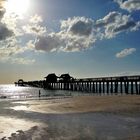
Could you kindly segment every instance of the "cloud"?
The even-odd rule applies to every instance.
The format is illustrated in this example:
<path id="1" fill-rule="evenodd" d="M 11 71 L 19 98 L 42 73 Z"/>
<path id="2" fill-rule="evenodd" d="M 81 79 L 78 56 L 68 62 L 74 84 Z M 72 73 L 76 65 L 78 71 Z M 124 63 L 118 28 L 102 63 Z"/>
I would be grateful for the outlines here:
<path id="1" fill-rule="evenodd" d="M 102 19 L 97 20 L 95 24 L 95 28 L 98 28 L 97 33 L 97 34 L 100 33 L 98 36 L 101 38 L 99 39 L 103 39 L 103 38 L 107 39 L 115 37 L 116 35 L 122 32 L 134 31 L 138 30 L 140 26 L 139 23 L 140 22 L 135 22 L 131 17 L 130 15 L 124 15 L 121 13 L 114 11 L 115 12 L 111 12 Z"/>
<path id="2" fill-rule="evenodd" d="M 133 21 L 129 21 L 125 22 L 125 23 L 120 25 L 114 29 L 114 32 L 119 32 L 124 31 L 128 29 L 132 28 L 136 26 L 136 23 Z"/>
<path id="3" fill-rule="evenodd" d="M 41 24 L 43 21 L 42 17 L 36 14 L 34 16 L 30 17 L 29 22 L 30 23 L 22 27 L 23 31 L 27 34 L 35 35 L 36 36 L 40 36 L 44 35 L 47 31 L 46 32 L 46 27 L 43 27 Z"/>
<path id="4" fill-rule="evenodd" d="M 5 13 L 5 9 L 1 8 L 3 9 L 0 8 L 0 22 L 3 17 Z"/>
<path id="5" fill-rule="evenodd" d="M 35 48 L 35 41 L 33 40 L 29 40 L 26 44 L 27 51 L 29 49 L 30 50 L 34 50 Z"/>
<path id="6" fill-rule="evenodd" d="M 124 9 L 130 12 L 138 10 L 140 10 L 140 0 L 124 0 L 126 1 L 120 0 L 113 0 L 116 2 L 120 5 L 120 8 Z"/>
<path id="7" fill-rule="evenodd" d="M 118 53 L 116 55 L 117 58 L 122 58 L 127 56 L 130 55 L 136 51 L 136 49 L 134 48 L 127 48 L 129 49 L 125 49 Z"/>
<path id="8" fill-rule="evenodd" d="M 12 36 L 13 35 L 13 31 L 8 28 L 6 24 L 2 22 L 2 20 L 6 11 L 5 10 L 4 5 L 3 7 L 5 0 L 0 0 L 0 42 L 1 40 L 5 40 L 5 39 Z"/>
<path id="9" fill-rule="evenodd" d="M 18 55 L 22 54 L 26 51 L 30 51 L 34 49 L 30 47 L 32 43 L 31 41 L 26 44 L 26 46 L 25 47 L 23 43 L 21 46 L 21 44 L 19 36 L 23 36 L 24 34 L 22 28 L 21 30 L 21 26 L 18 26 L 18 23 L 20 19 L 21 21 L 21 17 L 17 16 L 16 14 L 10 13 L 11 14 L 7 13 L 6 12 L 3 5 L 5 1 L 6 0 L 0 0 L 0 62 L 15 64 L 25 64 L 23 65 L 32 64 L 36 61 L 34 59 L 30 59 L 22 57 L 18 57 Z M 38 18 L 40 17 L 35 16 L 34 19 L 35 20 L 37 20 L 36 23 L 41 21 L 42 20 Z M 33 30 L 36 30 L 35 32 L 38 32 L 42 29 L 40 26 L 40 28 L 35 27 L 38 28 Z M 29 22 L 33 22 L 33 17 L 32 16 L 32 20 Z M 37 29 L 40 30 L 38 31 L 37 31 Z M 35 21 L 34 22 L 35 23 Z"/>
<path id="10" fill-rule="evenodd" d="M 6 59 L 6 57 L 14 56 L 16 54 L 23 52 L 23 50 L 21 48 L 17 47 L 8 47 L 10 48 L 6 47 L 0 47 L 0 58 L 2 59 Z"/>
<path id="11" fill-rule="evenodd" d="M 7 0 L 0 0 L 0 9 L 4 9 L 4 5 L 6 1 Z"/>
<path id="12" fill-rule="evenodd" d="M 42 35 L 46 33 L 46 28 L 44 27 L 39 26 L 41 25 L 35 25 L 37 24 L 32 25 L 28 24 L 29 25 L 26 25 L 22 27 L 23 31 L 27 34 L 37 35 L 38 36 Z"/>
<path id="13" fill-rule="evenodd" d="M 92 47 L 96 41 L 106 39 L 110 39 L 114 37 L 118 34 L 122 32 L 129 32 L 138 30 L 140 26 L 140 22 L 136 22 L 129 16 L 131 15 L 124 15 L 121 13 L 114 11 L 115 12 L 111 12 L 101 19 L 95 21 L 89 18 L 83 17 L 77 17 L 69 18 L 65 20 L 61 20 L 61 24 L 60 29 L 58 32 L 47 33 L 46 35 L 40 36 L 38 38 L 36 43 L 35 44 L 35 49 L 37 50 L 41 50 L 46 52 L 59 51 L 71 52 L 80 51 L 88 49 Z"/>
<path id="14" fill-rule="evenodd" d="M 36 50 L 40 50 L 48 52 L 57 51 L 73 52 L 78 51 L 84 50 L 88 48 L 94 43 L 96 39 L 94 38 L 92 33 L 93 25 L 93 21 L 90 19 L 83 17 L 72 17 L 74 18 L 69 18 L 66 20 L 62 20 L 61 23 L 61 27 L 59 32 L 55 33 L 55 32 L 48 34 L 45 36 L 39 37 L 35 45 Z"/>
<path id="15" fill-rule="evenodd" d="M 15 64 L 22 65 L 31 65 L 35 63 L 35 59 L 23 58 L 25 57 L 21 58 L 23 57 L 2 57 L 4 58 L 0 59 L 0 62 L 5 63 Z"/>
<path id="16" fill-rule="evenodd" d="M 68 32 L 70 32 L 75 35 L 89 36 L 92 32 L 93 26 L 93 21 L 94 20 L 83 17 L 74 17 L 72 18 L 67 19 L 69 20 L 65 20 L 61 21 L 61 29 L 66 30 Z"/>
<path id="17" fill-rule="evenodd" d="M 22 58 L 18 57 L 19 58 L 12 58 L 11 61 L 12 64 L 18 64 L 27 65 L 31 65 L 31 64 L 35 63 L 35 59 Z"/>
<path id="18" fill-rule="evenodd" d="M 7 38 L 12 36 L 13 34 L 13 32 L 7 28 L 5 24 L 0 23 L 0 40 L 5 40 Z"/>
<path id="19" fill-rule="evenodd" d="M 96 21 L 95 26 L 97 28 L 99 28 L 107 26 L 108 24 L 112 24 L 113 23 L 118 19 L 121 14 L 115 11 L 111 12 L 103 18 Z"/>
<path id="20" fill-rule="evenodd" d="M 42 23 L 43 21 L 42 17 L 36 14 L 33 16 L 31 16 L 29 22 L 35 24 Z"/>
<path id="21" fill-rule="evenodd" d="M 24 53 L 26 51 L 30 49 L 26 46 L 27 47 L 21 47 L 19 43 L 15 37 L 10 37 L 12 38 L 9 38 L 5 40 L 0 42 L 0 62 L 5 62 L 3 63 L 7 62 L 11 63 L 15 63 L 20 64 L 18 63 L 26 64 L 30 62 L 31 61 L 27 61 L 27 59 L 24 60 L 18 57 L 20 59 L 17 59 L 17 56 Z"/>
<path id="22" fill-rule="evenodd" d="M 74 32 L 68 31 L 69 29 L 64 28 L 59 32 L 55 33 L 55 32 L 49 34 L 45 36 L 42 36 L 38 37 L 37 42 L 36 41 L 35 46 L 36 50 L 40 50 L 48 52 L 58 51 L 71 52 L 79 51 L 87 49 L 92 45 L 95 40 L 93 36 L 92 37 L 92 33 L 87 36 L 87 34 L 85 37 L 85 33 L 83 36 L 83 32 L 81 33 L 82 35 L 79 34 L 79 32 L 74 34 Z"/>
<path id="23" fill-rule="evenodd" d="M 60 46 L 61 45 L 60 42 L 59 38 L 54 34 L 50 34 L 46 36 L 42 36 L 38 37 L 37 41 L 35 43 L 35 49 L 38 50 L 48 52 L 56 51 Z"/>
<path id="24" fill-rule="evenodd" d="M 16 25 L 23 20 L 22 19 L 20 16 L 19 16 L 13 13 L 9 14 L 10 13 L 5 13 L 4 17 L 2 18 L 1 22 L 6 25 L 7 28 L 13 32 L 13 36 L 17 36 L 15 37 L 22 36 L 24 34 L 20 27 Z"/>

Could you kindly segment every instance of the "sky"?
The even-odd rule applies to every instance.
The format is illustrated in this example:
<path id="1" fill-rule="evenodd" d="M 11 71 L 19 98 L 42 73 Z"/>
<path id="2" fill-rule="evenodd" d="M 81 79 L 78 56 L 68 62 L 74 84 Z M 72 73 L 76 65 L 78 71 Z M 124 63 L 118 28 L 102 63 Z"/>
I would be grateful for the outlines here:
<path id="1" fill-rule="evenodd" d="M 41 80 L 50 73 L 56 73 L 56 75 L 60 75 L 64 73 L 68 73 L 75 78 L 99 77 L 108 76 L 131 75 L 140 75 L 140 0 L 0 0 L 0 84 L 8 84 L 13 83 L 19 79 L 23 79 L 26 81 L 37 80 Z"/>

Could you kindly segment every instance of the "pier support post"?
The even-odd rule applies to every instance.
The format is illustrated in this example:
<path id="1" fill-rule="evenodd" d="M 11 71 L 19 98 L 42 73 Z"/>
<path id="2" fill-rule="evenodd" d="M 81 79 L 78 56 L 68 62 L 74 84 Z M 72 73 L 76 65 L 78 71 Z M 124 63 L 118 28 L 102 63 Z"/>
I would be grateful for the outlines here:
<path id="1" fill-rule="evenodd" d="M 125 81 L 124 83 L 125 89 L 125 93 L 128 94 L 129 85 L 128 81 Z"/>
<path id="2" fill-rule="evenodd" d="M 92 88 L 93 93 L 95 93 L 95 82 L 93 82 L 93 88 L 92 86 L 93 90 Z"/>
<path id="3" fill-rule="evenodd" d="M 118 94 L 118 81 L 116 81 L 115 84 L 115 93 Z"/>
<path id="4" fill-rule="evenodd" d="M 123 85 L 121 80 L 120 85 L 120 92 L 122 95 L 123 91 Z"/>
<path id="5" fill-rule="evenodd" d="M 131 94 L 134 94 L 134 89 L 133 86 L 134 88 L 133 81 L 131 81 L 131 82 Z"/>
<path id="6" fill-rule="evenodd" d="M 113 93 L 113 82 L 111 80 L 111 90 L 110 91 L 112 95 Z"/>
<path id="7" fill-rule="evenodd" d="M 96 80 L 95 85 L 96 86 L 95 93 L 99 92 L 98 91 L 98 87 L 97 82 Z"/>
<path id="8" fill-rule="evenodd" d="M 136 80 L 135 82 L 136 94 L 138 95 L 139 94 L 138 89 L 138 82 Z"/>
<path id="9" fill-rule="evenodd" d="M 108 81 L 106 82 L 107 94 L 109 94 L 109 82 Z"/>
<path id="10" fill-rule="evenodd" d="M 99 93 L 101 96 L 101 80 L 99 83 Z"/>
<path id="11" fill-rule="evenodd" d="M 105 82 L 103 80 L 103 93 L 105 93 Z"/>

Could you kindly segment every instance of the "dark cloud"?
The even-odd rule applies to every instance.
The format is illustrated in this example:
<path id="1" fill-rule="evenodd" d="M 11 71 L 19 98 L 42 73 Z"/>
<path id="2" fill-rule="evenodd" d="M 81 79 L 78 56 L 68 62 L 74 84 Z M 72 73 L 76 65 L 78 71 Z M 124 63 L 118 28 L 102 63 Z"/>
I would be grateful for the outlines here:
<path id="1" fill-rule="evenodd" d="M 92 33 L 93 27 L 93 23 L 95 22 L 91 19 L 83 17 L 72 17 L 74 18 L 69 18 L 66 20 L 61 21 L 61 29 L 68 32 L 69 33 L 73 34 L 74 35 L 84 36 L 88 36 Z"/>
<path id="2" fill-rule="evenodd" d="M 0 40 L 4 40 L 9 37 L 13 35 L 13 32 L 7 28 L 5 24 L 0 23 Z"/>
<path id="3" fill-rule="evenodd" d="M 0 9 L 0 22 L 3 17 L 6 11 L 4 10 L 6 9 Z"/>
<path id="4" fill-rule="evenodd" d="M 0 0 L 0 41 L 3 40 L 4 40 L 9 37 L 13 35 L 13 31 L 12 31 L 9 29 L 8 29 L 7 25 L 2 23 L 1 21 L 6 11 L 4 7 L 4 2 L 5 4 L 6 0 Z"/>
<path id="5" fill-rule="evenodd" d="M 93 27 L 93 23 L 89 20 L 88 22 L 84 21 L 79 21 L 81 20 L 78 21 L 71 26 L 70 31 L 74 34 L 82 35 L 89 36 L 91 34 Z"/>
<path id="6" fill-rule="evenodd" d="M 54 48 L 56 50 L 60 44 L 59 41 L 59 39 L 54 35 L 50 35 L 46 36 L 45 37 L 43 36 L 38 38 L 37 42 L 35 44 L 35 48 L 36 50 L 40 50 L 44 51 L 49 52 L 53 51 Z"/>
<path id="7" fill-rule="evenodd" d="M 126 23 L 115 28 L 114 31 L 115 32 L 119 32 L 132 28 L 136 26 L 136 23 L 134 21 L 130 21 Z"/>

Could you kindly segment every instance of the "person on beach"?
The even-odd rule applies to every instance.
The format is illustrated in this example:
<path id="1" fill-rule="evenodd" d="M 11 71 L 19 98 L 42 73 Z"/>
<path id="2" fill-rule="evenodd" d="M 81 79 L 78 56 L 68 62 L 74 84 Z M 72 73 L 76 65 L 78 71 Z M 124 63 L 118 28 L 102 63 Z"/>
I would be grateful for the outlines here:
<path id="1" fill-rule="evenodd" d="M 39 98 L 41 95 L 41 93 L 39 89 Z"/>

